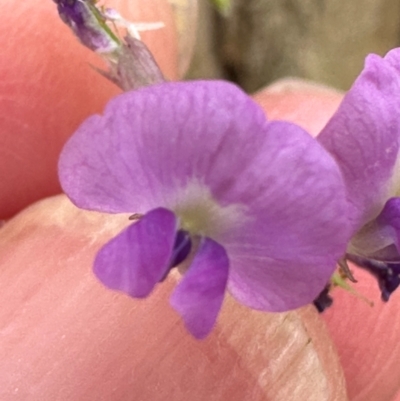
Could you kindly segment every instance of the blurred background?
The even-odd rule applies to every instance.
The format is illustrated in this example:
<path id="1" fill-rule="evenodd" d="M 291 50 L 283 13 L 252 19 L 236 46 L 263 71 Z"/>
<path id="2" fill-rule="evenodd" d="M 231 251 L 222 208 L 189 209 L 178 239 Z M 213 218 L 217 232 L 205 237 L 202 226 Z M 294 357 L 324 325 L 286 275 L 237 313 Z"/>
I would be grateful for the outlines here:
<path id="1" fill-rule="evenodd" d="M 400 0 L 203 0 L 170 0 L 176 10 L 178 26 L 181 32 L 181 49 L 184 56 L 181 60 L 181 70 L 190 78 L 225 78 L 235 81 L 247 91 L 252 92 L 279 78 L 289 76 L 309 79 L 345 90 L 349 88 L 354 79 L 362 69 L 365 56 L 369 53 L 385 54 L 388 50 L 400 44 Z M 189 49 L 195 41 L 194 53 L 189 66 Z"/>

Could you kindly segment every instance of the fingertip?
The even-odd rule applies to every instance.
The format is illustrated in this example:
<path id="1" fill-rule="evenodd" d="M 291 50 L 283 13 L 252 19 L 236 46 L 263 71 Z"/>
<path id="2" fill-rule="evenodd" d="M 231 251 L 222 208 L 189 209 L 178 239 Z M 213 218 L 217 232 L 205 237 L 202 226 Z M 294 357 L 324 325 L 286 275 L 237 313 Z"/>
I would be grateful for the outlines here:
<path id="1" fill-rule="evenodd" d="M 109 215 L 78 210 L 63 195 L 39 202 L 9 221 L 0 231 L 0 301 L 3 306 L 0 311 L 0 326 L 3 336 L 0 345 L 0 358 L 3 368 L 0 385 L 3 397 L 10 399 L 18 392 L 19 399 L 34 401 L 48 399 L 127 401 L 134 398 L 154 401 L 219 400 L 244 401 L 316 399 L 331 401 L 346 400 L 343 378 L 337 356 L 321 321 L 312 308 L 281 314 L 270 314 L 254 311 L 238 304 L 228 295 L 215 328 L 205 340 L 197 341 L 185 329 L 180 317 L 169 307 L 168 298 L 177 281 L 172 275 L 145 300 L 136 300 L 104 288 L 90 272 L 94 257 L 100 246 L 130 223 L 127 215 Z"/>
<path id="2" fill-rule="evenodd" d="M 8 218 L 34 201 L 61 191 L 57 176 L 57 159 L 63 145 L 67 139 L 87 116 L 102 111 L 107 101 L 120 92 L 118 88 L 95 71 L 91 65 L 104 69 L 105 65 L 98 57 L 80 44 L 66 25 L 59 19 L 55 2 L 34 0 L 28 2 L 1 0 L 3 20 L 0 29 L 0 34 L 4 38 L 0 60 L 0 136 L 1 140 L 0 157 L 0 219 Z M 119 0 L 115 3 L 127 12 L 126 17 L 139 18 L 150 22 L 167 20 L 165 29 L 143 33 L 143 38 L 150 46 L 166 75 L 170 78 L 177 78 L 177 47 L 171 9 L 167 0 L 145 0 L 132 2 Z"/>
<path id="3" fill-rule="evenodd" d="M 309 81 L 296 78 L 288 78 L 277 81 L 264 89 L 257 92 L 253 95 L 253 99 L 260 104 L 266 112 L 269 119 L 274 119 L 285 120 L 296 123 L 308 131 L 312 136 L 316 136 L 336 110 L 342 100 L 343 94 L 335 89 Z"/>
<path id="4" fill-rule="evenodd" d="M 400 293 L 394 293 L 388 303 L 383 303 L 380 298 L 380 293 L 376 279 L 358 268 L 355 272 L 358 283 L 354 285 L 355 289 L 374 303 L 373 307 L 351 294 L 340 289 L 336 289 L 332 294 L 334 301 L 333 306 L 322 315 L 328 327 L 331 336 L 337 348 L 346 378 L 349 396 L 352 401 L 391 401 L 400 387 L 400 344 L 398 340 L 398 334 L 400 330 L 400 321 L 397 316 L 400 305 Z"/>

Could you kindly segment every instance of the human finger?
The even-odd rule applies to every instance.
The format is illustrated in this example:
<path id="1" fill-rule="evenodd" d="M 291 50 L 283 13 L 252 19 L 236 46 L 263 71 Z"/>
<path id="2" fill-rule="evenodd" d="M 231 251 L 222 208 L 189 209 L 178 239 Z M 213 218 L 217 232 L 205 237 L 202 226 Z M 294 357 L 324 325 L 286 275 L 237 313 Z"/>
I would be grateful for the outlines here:
<path id="1" fill-rule="evenodd" d="M 0 28 L 0 35 L 5 38 L 0 59 L 0 156 L 0 220 L 11 216 L 34 201 L 61 191 L 57 176 L 57 159 L 63 144 L 85 117 L 101 111 L 108 100 L 120 92 L 118 88 L 95 71 L 91 66 L 104 67 L 97 56 L 81 45 L 58 16 L 56 5 L 50 1 L 33 0 L 28 2 L 0 0 L 3 18 Z M 171 79 L 177 78 L 177 50 L 176 35 L 170 6 L 167 0 L 117 0 L 109 4 L 116 6 L 126 18 L 150 22 L 161 21 L 165 23 L 165 28 L 143 33 L 143 40 L 147 43 L 166 76 Z"/>
<path id="2" fill-rule="evenodd" d="M 400 330 L 400 323 L 397 317 L 400 303 L 400 295 L 396 292 L 387 304 L 381 303 L 377 281 L 360 269 L 355 268 L 355 274 L 359 282 L 355 287 L 359 292 L 375 303 L 373 309 L 365 302 L 342 290 L 336 289 L 333 294 L 334 302 L 332 307 L 322 314 L 339 354 L 345 374 L 350 401 L 365 401 L 384 400 L 391 401 L 400 386 L 400 347 L 398 343 L 398 337 Z M 299 80 L 282 80 L 255 95 L 255 99 L 263 106 L 270 118 L 275 119 L 284 119 L 297 123 L 309 131 L 312 135 L 316 136 L 336 110 L 342 98 L 342 94 L 335 90 L 315 84 Z"/>
<path id="3" fill-rule="evenodd" d="M 3 306 L 0 311 L 0 325 L 2 336 L 0 351 L 2 370 L 0 377 L 1 400 L 78 400 L 121 401 L 133 399 L 170 400 L 289 401 L 311 400 L 346 401 L 343 378 L 336 354 L 322 321 L 312 307 L 283 314 L 270 314 L 253 311 L 240 305 L 228 297 L 216 326 L 205 341 L 194 340 L 186 331 L 179 317 L 168 304 L 168 299 L 177 277 L 170 277 L 146 300 L 136 300 L 104 288 L 95 278 L 91 271 L 95 253 L 103 243 L 129 223 L 127 214 L 114 216 L 78 210 L 63 195 L 41 201 L 10 220 L 0 231 L 0 301 Z"/>

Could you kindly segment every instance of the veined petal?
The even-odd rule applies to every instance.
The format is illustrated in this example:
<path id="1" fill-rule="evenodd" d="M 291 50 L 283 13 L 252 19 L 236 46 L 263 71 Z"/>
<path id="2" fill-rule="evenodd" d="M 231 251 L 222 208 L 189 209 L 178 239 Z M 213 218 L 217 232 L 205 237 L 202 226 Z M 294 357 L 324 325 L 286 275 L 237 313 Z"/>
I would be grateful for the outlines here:
<path id="1" fill-rule="evenodd" d="M 209 238 L 203 238 L 199 248 L 192 263 L 180 282 L 175 289 L 170 300 L 172 306 L 182 317 L 188 330 L 197 338 L 203 338 L 208 335 L 215 323 L 218 314 L 221 308 L 228 278 L 229 268 L 229 261 L 225 250 L 221 245 Z"/>
<path id="2" fill-rule="evenodd" d="M 144 215 L 138 222 L 131 225 L 100 249 L 96 257 L 94 265 L 94 272 L 101 282 L 109 288 L 122 291 L 133 297 L 145 297 L 150 294 L 154 287 L 165 275 L 168 270 L 175 240 L 177 229 L 177 220 L 174 214 L 166 209 L 158 208 Z"/>
<path id="3" fill-rule="evenodd" d="M 348 188 L 349 198 L 354 207 L 354 222 L 357 230 L 361 225 L 375 217 L 379 213 L 388 197 L 392 186 L 392 177 L 399 150 L 400 122 L 400 103 L 398 99 L 400 91 L 400 48 L 391 52 L 383 59 L 375 55 L 371 55 L 367 57 L 364 69 L 344 99 L 338 110 L 317 138 L 329 152 L 335 157 L 341 168 Z"/>
<path id="4" fill-rule="evenodd" d="M 252 162 L 264 140 L 265 115 L 259 106 L 235 85 L 221 81 L 193 81 L 160 84 L 123 94 L 113 99 L 107 106 L 103 116 L 94 116 L 85 121 L 64 147 L 59 162 L 59 176 L 62 187 L 71 200 L 79 207 L 106 212 L 137 212 L 144 213 L 158 206 L 169 207 L 190 182 L 199 182 L 206 185 L 213 192 L 222 192 L 232 184 L 243 169 Z"/>
<path id="5" fill-rule="evenodd" d="M 229 288 L 234 296 L 243 303 L 253 308 L 272 311 L 280 311 L 295 308 L 311 302 L 317 297 L 333 273 L 337 261 L 344 252 L 351 234 L 348 218 L 348 205 L 342 177 L 339 168 L 330 154 L 306 132 L 296 125 L 284 122 L 272 122 L 267 125 L 265 133 L 266 140 L 259 155 L 255 158 L 253 168 L 244 170 L 226 196 L 242 200 L 249 208 L 242 228 L 228 231 L 216 240 L 223 244 L 228 253 L 231 263 Z M 260 183 L 259 176 L 264 177 Z"/>

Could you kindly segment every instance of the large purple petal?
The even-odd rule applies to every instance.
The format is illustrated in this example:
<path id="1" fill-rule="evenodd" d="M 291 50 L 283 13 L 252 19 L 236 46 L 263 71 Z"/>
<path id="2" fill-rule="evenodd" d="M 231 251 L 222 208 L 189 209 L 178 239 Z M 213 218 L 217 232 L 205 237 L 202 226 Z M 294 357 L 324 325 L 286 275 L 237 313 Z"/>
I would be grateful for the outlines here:
<path id="1" fill-rule="evenodd" d="M 234 296 L 243 303 L 254 308 L 273 311 L 288 310 L 312 302 L 324 288 L 335 268 L 336 262 L 343 254 L 351 234 L 349 225 L 348 205 L 346 201 L 342 178 L 340 171 L 331 155 L 323 149 L 321 145 L 298 126 L 283 122 L 270 122 L 265 131 L 266 139 L 260 154 L 255 157 L 253 169 L 245 169 L 225 196 L 234 199 L 240 199 L 248 208 L 243 217 L 243 224 L 240 229 L 227 231 L 215 239 L 225 246 L 231 262 L 230 289 Z"/>
<path id="2" fill-rule="evenodd" d="M 201 243 L 193 261 L 185 275 L 175 289 L 170 300 L 172 306 L 182 317 L 188 330 L 197 338 L 203 338 L 209 334 L 213 327 L 222 305 L 229 272 L 229 261 L 226 253 L 224 249 L 221 245 L 209 238 L 204 238 Z"/>
<path id="3" fill-rule="evenodd" d="M 167 206 L 166 202 L 175 202 L 177 194 L 190 182 L 198 181 L 206 184 L 216 191 L 221 191 L 228 187 L 257 154 L 264 140 L 263 128 L 266 123 L 263 111 L 247 95 L 234 85 L 221 81 L 195 81 L 160 84 L 118 96 L 109 103 L 103 116 L 94 116 L 85 121 L 64 147 L 59 163 L 59 176 L 63 189 L 75 204 L 83 208 L 109 212 L 145 212 L 159 206 Z"/>
<path id="4" fill-rule="evenodd" d="M 145 297 L 150 294 L 154 287 L 165 275 L 168 269 L 174 245 L 177 228 L 177 221 L 175 215 L 167 209 L 158 208 L 144 215 L 138 222 L 131 225 L 100 249 L 96 257 L 94 265 L 94 272 L 101 282 L 109 288 L 122 291 L 133 297 Z"/>
<path id="5" fill-rule="evenodd" d="M 372 54 L 366 60 L 365 67 L 344 99 L 338 110 L 317 138 L 326 149 L 332 153 L 340 165 L 349 190 L 349 198 L 355 209 L 355 223 L 358 229 L 364 223 L 377 215 L 388 197 L 393 172 L 399 149 L 400 123 L 400 104 L 399 100 L 400 86 L 400 48 L 389 53 L 384 59 Z"/>

